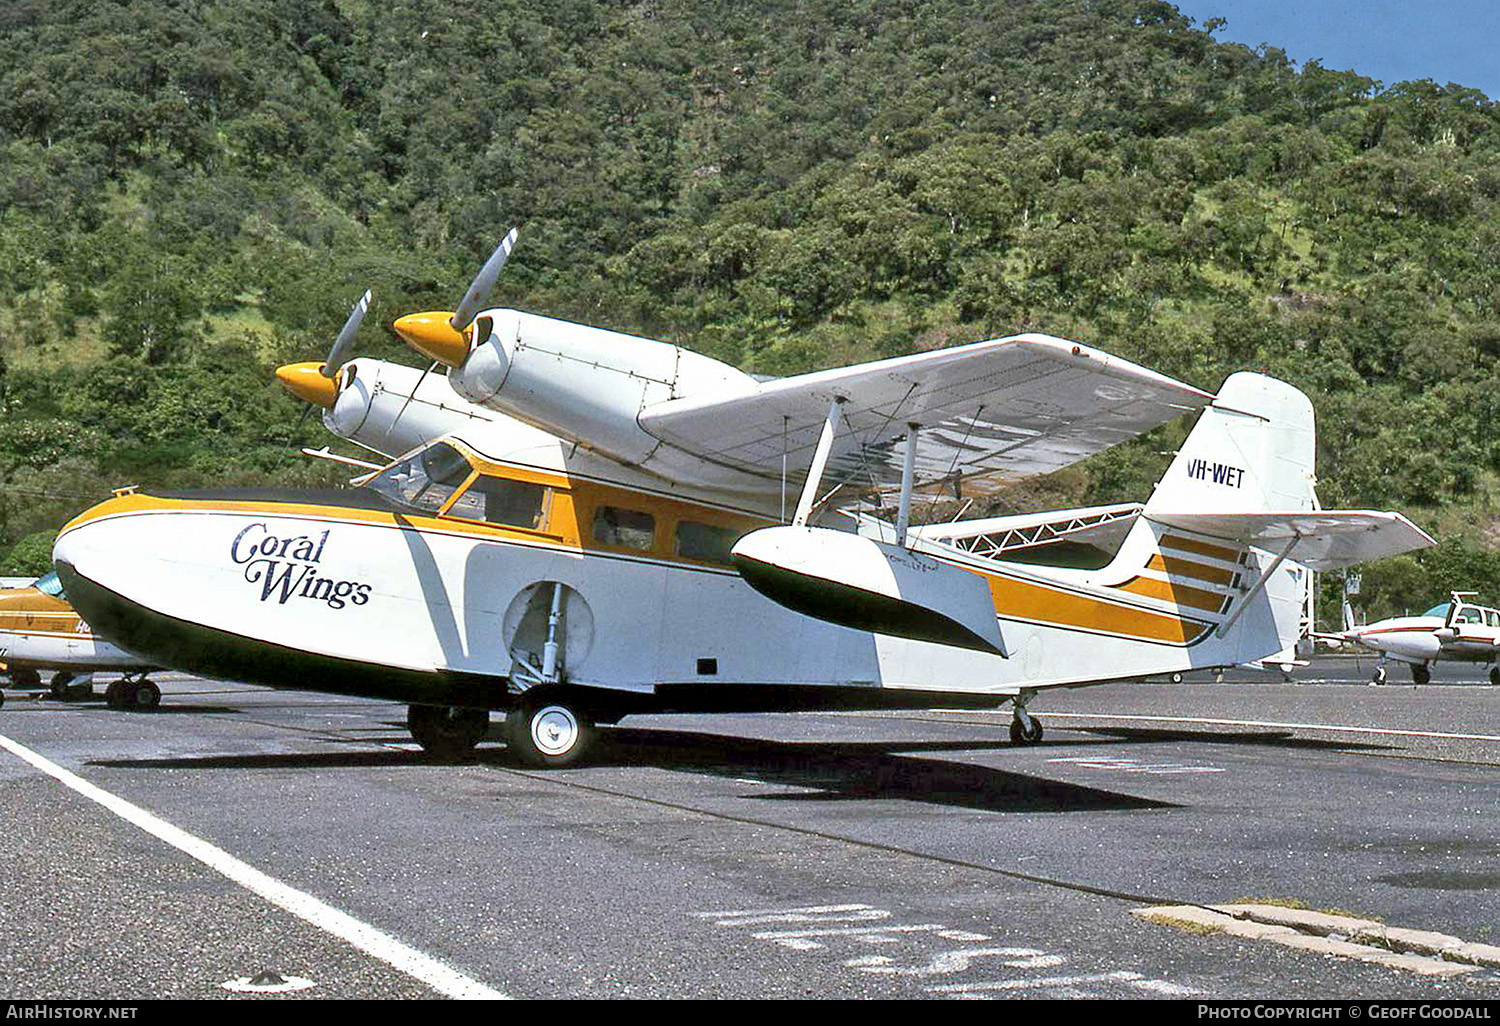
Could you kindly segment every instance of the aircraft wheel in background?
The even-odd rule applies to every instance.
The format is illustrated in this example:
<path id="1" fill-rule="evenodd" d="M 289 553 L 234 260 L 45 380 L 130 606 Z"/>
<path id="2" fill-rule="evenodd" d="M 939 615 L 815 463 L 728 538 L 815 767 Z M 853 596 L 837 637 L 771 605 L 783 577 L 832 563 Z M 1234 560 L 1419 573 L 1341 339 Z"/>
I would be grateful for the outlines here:
<path id="1" fill-rule="evenodd" d="M 593 740 L 596 732 L 593 722 L 579 710 L 572 700 L 552 694 L 525 695 L 518 705 L 507 713 L 505 726 L 508 744 L 519 759 L 527 765 L 538 768 L 562 768 L 576 764 L 582 759 Z"/>
<path id="2" fill-rule="evenodd" d="M 1413 682 L 1420 686 L 1426 685 L 1430 682 L 1431 676 L 1430 669 L 1424 664 L 1414 664 L 1412 667 L 1412 674 Z"/>
<path id="3" fill-rule="evenodd" d="M 13 669 L 9 673 L 10 680 L 12 685 L 19 688 L 35 688 L 41 686 L 42 680 L 40 675 L 35 669 L 27 668 Z"/>
<path id="4" fill-rule="evenodd" d="M 1492 686 L 1500 687 L 1500 667 L 1491 667 L 1488 674 L 1489 680 Z"/>
<path id="5" fill-rule="evenodd" d="M 122 678 L 111 682 L 106 688 L 105 699 L 107 707 L 113 710 L 119 710 L 126 707 L 125 692 L 127 683 L 126 679 Z"/>
<path id="6" fill-rule="evenodd" d="M 69 686 L 73 678 L 73 674 L 63 671 L 53 674 L 49 684 L 49 692 L 52 697 L 61 700 L 67 698 Z"/>
<path id="7" fill-rule="evenodd" d="M 0 691 L 0 706 L 3 706 L 4 702 L 4 695 L 3 691 Z"/>
<path id="8" fill-rule="evenodd" d="M 1382 666 L 1377 666 L 1370 681 L 1370 686 L 1377 686 L 1382 685 L 1386 682 L 1387 676 L 1386 668 Z"/>
<path id="9" fill-rule="evenodd" d="M 454 760 L 467 756 L 487 732 L 489 724 L 488 710 L 457 707 L 412 704 L 408 709 L 407 725 L 413 737 L 426 753 L 442 760 Z"/>
<path id="10" fill-rule="evenodd" d="M 154 711 L 160 706 L 161 694 L 160 689 L 155 683 L 148 680 L 142 679 L 129 688 L 126 693 L 127 699 L 126 707 L 135 711 Z"/>
<path id="11" fill-rule="evenodd" d="M 1041 721 L 1034 717 L 1030 717 L 1031 726 L 1029 730 L 1018 717 L 1013 719 L 1010 726 L 1010 736 L 1013 743 L 1019 745 L 1033 745 L 1040 742 L 1044 733 Z"/>

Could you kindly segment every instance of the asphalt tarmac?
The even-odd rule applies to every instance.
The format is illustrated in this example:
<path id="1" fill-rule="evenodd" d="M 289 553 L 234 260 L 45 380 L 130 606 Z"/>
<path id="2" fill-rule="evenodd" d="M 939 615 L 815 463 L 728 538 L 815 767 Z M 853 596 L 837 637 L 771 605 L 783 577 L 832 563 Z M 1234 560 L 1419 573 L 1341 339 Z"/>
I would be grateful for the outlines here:
<path id="1" fill-rule="evenodd" d="M 164 702 L 155 714 L 110 711 L 99 701 L 67 702 L 11 690 L 0 713 L 0 996 L 12 999 L 244 998 L 224 986 L 269 972 L 302 989 L 256 999 L 340 997 L 967 998 L 1500 998 L 1500 970 L 1485 969 L 1450 979 L 1141 921 L 1130 911 L 1148 905 L 1272 899 L 1500 945 L 1500 821 L 1493 783 L 1500 760 L 1500 696 L 1477 667 L 1440 665 L 1430 686 L 1366 686 L 1373 662 L 1334 658 L 1282 677 L 1246 673 L 1043 693 L 1031 707 L 1047 728 L 1039 746 L 1010 744 L 1008 711 L 639 717 L 608 730 L 588 765 L 557 772 L 523 770 L 494 736 L 465 765 L 432 764 L 409 742 L 401 706 L 159 674 Z"/>

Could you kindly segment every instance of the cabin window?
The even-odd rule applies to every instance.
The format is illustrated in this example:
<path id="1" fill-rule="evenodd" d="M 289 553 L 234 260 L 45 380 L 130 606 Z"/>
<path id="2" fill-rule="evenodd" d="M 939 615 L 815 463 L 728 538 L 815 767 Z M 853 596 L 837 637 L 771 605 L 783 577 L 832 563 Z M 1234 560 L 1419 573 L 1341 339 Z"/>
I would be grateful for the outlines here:
<path id="1" fill-rule="evenodd" d="M 597 507 L 593 521 L 593 538 L 602 545 L 648 551 L 654 546 L 655 518 L 648 513 L 608 505 Z"/>
<path id="2" fill-rule="evenodd" d="M 401 504 L 421 510 L 436 511 L 454 494 L 473 471 L 463 455 L 446 443 L 437 443 L 375 475 L 366 486 Z"/>
<path id="3" fill-rule="evenodd" d="M 675 553 L 684 558 L 727 564 L 731 563 L 730 552 L 735 542 L 747 532 L 739 530 L 684 520 L 677 523 L 675 534 Z"/>
<path id="4" fill-rule="evenodd" d="M 1485 610 L 1484 615 L 1485 625 L 1491 627 L 1500 627 L 1500 612 L 1493 610 Z"/>
<path id="5" fill-rule="evenodd" d="M 1474 607 L 1462 607 L 1458 615 L 1455 619 L 1454 623 L 1466 623 L 1483 624 L 1483 618 L 1478 609 Z"/>
<path id="6" fill-rule="evenodd" d="M 456 517 L 530 529 L 539 529 L 542 523 L 548 489 L 543 485 L 518 480 L 481 476 L 447 509 L 447 515 Z"/>

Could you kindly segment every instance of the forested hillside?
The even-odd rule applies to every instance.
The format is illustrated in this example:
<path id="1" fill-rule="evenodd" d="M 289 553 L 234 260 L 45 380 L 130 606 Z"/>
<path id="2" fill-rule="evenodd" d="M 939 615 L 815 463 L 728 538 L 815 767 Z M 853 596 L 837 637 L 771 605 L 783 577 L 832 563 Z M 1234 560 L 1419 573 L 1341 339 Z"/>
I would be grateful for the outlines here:
<path id="1" fill-rule="evenodd" d="M 507 227 L 522 225 L 521 245 L 501 284 L 499 302 L 676 341 L 757 372 L 783 374 L 1035 329 L 1080 339 L 1212 390 L 1235 368 L 1265 369 L 1309 391 L 1320 415 L 1320 494 L 1325 504 L 1402 509 L 1444 541 L 1437 551 L 1388 561 L 1365 575 L 1369 612 L 1430 604 L 1446 587 L 1500 588 L 1500 159 L 1500 109 L 1476 90 L 1427 82 L 1384 83 L 1224 42 L 1156 0 L 658 0 L 434 0 L 397 6 L 363 0 L 6 0 L 0 17 L 0 399 L 0 570 L 23 570 L 65 517 L 119 485 L 324 480 L 331 471 L 289 454 L 329 436 L 272 382 L 276 362 L 320 357 L 360 290 L 376 291 L 363 351 L 417 362 L 387 330 L 400 312 L 450 306 Z M 1145 497 L 1187 423 L 1006 494 L 997 510 Z"/>

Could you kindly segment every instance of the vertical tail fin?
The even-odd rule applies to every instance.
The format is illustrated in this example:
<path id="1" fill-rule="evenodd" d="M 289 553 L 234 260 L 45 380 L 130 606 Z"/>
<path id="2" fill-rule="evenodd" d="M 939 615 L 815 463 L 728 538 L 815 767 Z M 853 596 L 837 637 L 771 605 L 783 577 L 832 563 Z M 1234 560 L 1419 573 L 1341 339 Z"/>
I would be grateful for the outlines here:
<path id="1" fill-rule="evenodd" d="M 1315 420 L 1310 400 L 1293 386 L 1259 374 L 1244 372 L 1228 377 L 1214 402 L 1205 410 L 1145 507 L 1147 516 L 1154 512 L 1246 512 L 1310 510 L 1314 508 Z"/>

